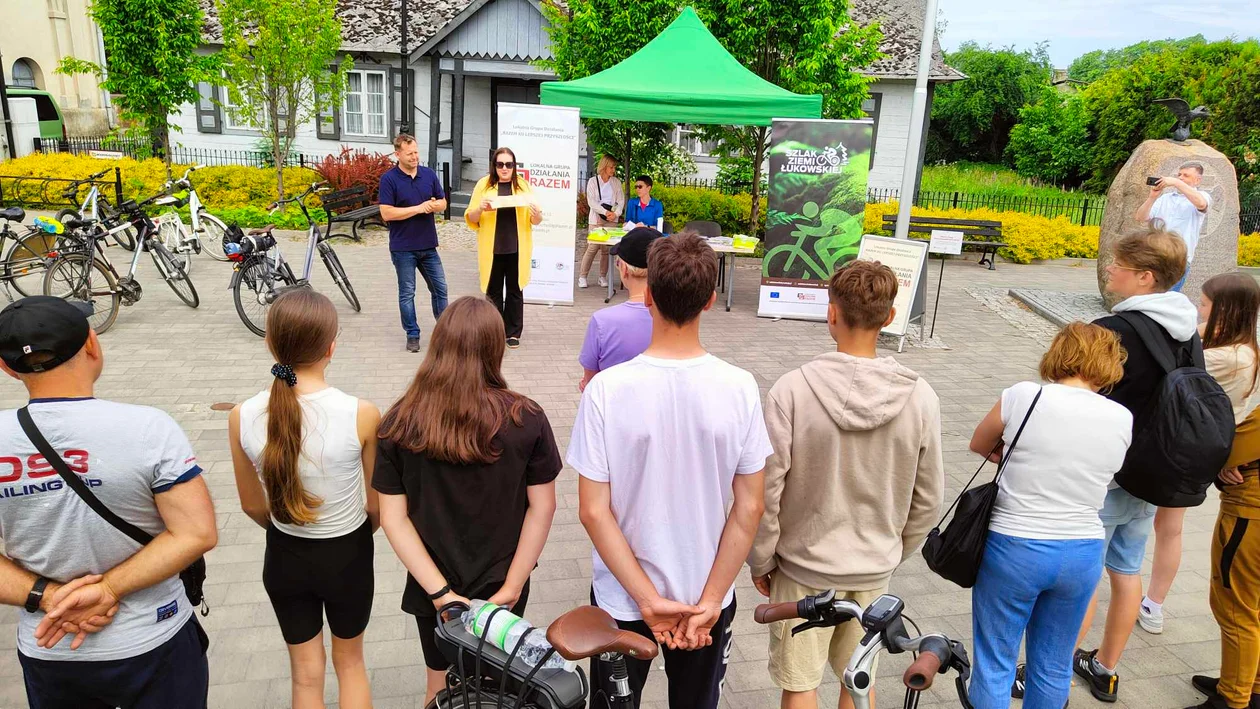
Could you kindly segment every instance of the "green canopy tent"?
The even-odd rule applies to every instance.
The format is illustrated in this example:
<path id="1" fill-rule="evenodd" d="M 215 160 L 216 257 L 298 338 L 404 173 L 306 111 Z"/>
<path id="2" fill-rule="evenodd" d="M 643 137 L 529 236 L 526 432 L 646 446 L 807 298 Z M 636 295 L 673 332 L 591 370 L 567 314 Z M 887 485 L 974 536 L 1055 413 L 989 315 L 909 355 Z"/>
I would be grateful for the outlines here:
<path id="1" fill-rule="evenodd" d="M 823 96 L 795 94 L 761 78 L 733 58 L 704 25 L 691 7 L 686 7 L 674 22 L 635 54 L 616 65 L 594 75 L 566 82 L 544 82 L 541 87 L 541 104 L 577 107 L 585 118 L 671 123 L 769 126 L 773 118 L 821 118 Z"/>

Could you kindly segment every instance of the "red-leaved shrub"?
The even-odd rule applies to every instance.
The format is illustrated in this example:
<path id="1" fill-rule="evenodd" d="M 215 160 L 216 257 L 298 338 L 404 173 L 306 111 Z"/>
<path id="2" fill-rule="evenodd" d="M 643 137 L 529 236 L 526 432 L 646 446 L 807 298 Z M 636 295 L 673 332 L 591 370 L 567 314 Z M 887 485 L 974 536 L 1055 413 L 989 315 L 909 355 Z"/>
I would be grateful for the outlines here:
<path id="1" fill-rule="evenodd" d="M 370 200 L 376 202 L 380 177 L 394 165 L 388 154 L 372 153 L 343 146 L 339 155 L 327 155 L 323 161 L 314 165 L 314 169 L 335 191 L 362 185 L 367 187 Z"/>

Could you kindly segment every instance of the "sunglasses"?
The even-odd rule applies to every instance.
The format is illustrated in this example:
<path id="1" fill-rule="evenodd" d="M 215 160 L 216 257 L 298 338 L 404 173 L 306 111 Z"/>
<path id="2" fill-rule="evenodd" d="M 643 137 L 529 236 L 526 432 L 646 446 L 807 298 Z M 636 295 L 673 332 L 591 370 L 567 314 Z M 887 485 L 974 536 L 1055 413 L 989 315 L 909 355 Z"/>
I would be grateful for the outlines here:
<path id="1" fill-rule="evenodd" d="M 496 161 L 495 165 L 497 169 L 506 169 L 515 167 L 515 162 L 502 162 Z"/>

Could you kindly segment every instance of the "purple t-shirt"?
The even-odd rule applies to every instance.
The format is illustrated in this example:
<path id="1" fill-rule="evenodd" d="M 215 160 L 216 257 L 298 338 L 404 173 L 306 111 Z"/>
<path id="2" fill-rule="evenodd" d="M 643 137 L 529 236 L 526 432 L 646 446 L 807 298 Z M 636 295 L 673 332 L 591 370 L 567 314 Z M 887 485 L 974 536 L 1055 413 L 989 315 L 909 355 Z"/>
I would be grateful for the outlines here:
<path id="1" fill-rule="evenodd" d="M 643 353 L 650 343 L 652 332 L 652 321 L 650 313 L 643 303 L 628 301 L 617 305 L 597 311 L 592 315 L 579 356 L 579 362 L 583 368 L 594 371 L 601 371 L 630 360 Z"/>

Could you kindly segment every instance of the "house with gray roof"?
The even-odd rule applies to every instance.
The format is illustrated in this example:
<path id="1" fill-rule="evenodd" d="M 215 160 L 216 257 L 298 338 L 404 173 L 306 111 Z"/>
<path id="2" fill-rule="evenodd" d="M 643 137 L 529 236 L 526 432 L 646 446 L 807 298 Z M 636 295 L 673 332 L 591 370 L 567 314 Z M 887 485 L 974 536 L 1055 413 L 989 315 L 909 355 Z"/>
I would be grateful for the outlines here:
<path id="1" fill-rule="evenodd" d="M 341 106 L 298 128 L 293 150 L 309 155 L 335 154 L 343 146 L 380 152 L 392 152 L 391 137 L 406 127 L 418 138 L 423 162 L 440 170 L 443 164 L 449 165 L 453 191 L 463 192 L 487 172 L 497 126 L 497 106 L 499 102 L 538 103 L 541 82 L 556 78 L 534 62 L 552 57 L 541 4 L 550 0 L 408 0 L 408 32 L 403 45 L 399 0 L 340 0 L 338 12 L 343 24 L 343 49 L 353 62 L 348 89 Z M 924 0 L 851 0 L 851 16 L 862 24 L 879 21 L 885 35 L 880 47 L 885 57 L 862 71 L 875 79 L 865 110 L 875 123 L 875 147 L 869 185 L 875 189 L 899 189 L 910 130 L 926 133 L 927 125 L 909 126 L 924 7 Z M 199 103 L 186 105 L 173 120 L 181 127 L 176 142 L 191 148 L 255 150 L 261 134 L 235 122 L 222 106 L 227 94 L 219 87 L 202 83 Z M 686 126 L 676 128 L 675 139 L 696 157 L 699 178 L 714 176 L 716 163 Z M 200 0 L 206 17 L 203 31 L 204 51 L 214 51 L 223 43 L 212 0 Z M 966 78 L 943 62 L 938 44 L 931 76 L 932 85 Z"/>

